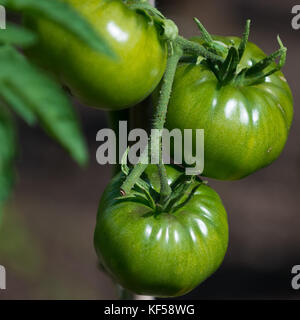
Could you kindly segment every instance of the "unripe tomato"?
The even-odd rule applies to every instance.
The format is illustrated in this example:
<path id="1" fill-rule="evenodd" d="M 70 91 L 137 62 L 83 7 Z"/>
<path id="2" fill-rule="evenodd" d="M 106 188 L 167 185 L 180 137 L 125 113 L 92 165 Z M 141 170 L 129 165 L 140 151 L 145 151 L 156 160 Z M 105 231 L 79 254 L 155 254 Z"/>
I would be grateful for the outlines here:
<path id="1" fill-rule="evenodd" d="M 242 178 L 251 174 L 259 169 L 267 166 L 277 159 L 284 147 L 290 130 L 293 114 L 293 100 L 290 88 L 282 72 L 277 72 L 264 78 L 262 82 L 249 85 L 232 82 L 222 85 L 212 70 L 206 65 L 202 63 L 198 65 L 186 63 L 181 63 L 178 68 L 173 86 L 173 90 L 168 110 L 166 126 L 169 130 L 176 128 L 183 129 L 204 129 L 205 144 L 205 159 L 203 176 L 224 180 L 233 180 Z M 262 50 L 252 43 L 248 43 L 241 61 L 238 66 L 238 71 L 250 66 L 266 57 Z M 233 44 L 237 49 L 241 40 L 235 37 L 214 37 L 217 41 L 227 47 Z M 192 145 L 195 151 L 195 137 Z"/>
<path id="2" fill-rule="evenodd" d="M 104 1 L 94 0 L 61 0 L 69 4 L 87 19 L 107 42 L 118 58 L 114 59 L 93 50 L 84 45 L 81 41 L 71 34 L 53 23 L 42 19 L 27 19 L 27 25 L 39 34 L 39 43 L 33 48 L 28 51 L 28 55 L 32 57 L 55 72 L 79 99 L 82 102 L 90 106 L 111 110 L 117 110 L 133 106 L 147 97 L 155 88 L 161 79 L 165 69 L 167 53 L 165 43 L 161 41 L 156 26 L 144 16 L 129 9 L 121 0 L 108 0 Z"/>
<path id="3" fill-rule="evenodd" d="M 174 206 L 165 211 L 159 211 L 137 197 L 122 200 L 118 199 L 120 187 L 125 178 L 122 172 L 114 178 L 105 190 L 100 203 L 94 240 L 96 250 L 101 262 L 113 278 L 125 288 L 138 294 L 166 297 L 180 296 L 186 294 L 210 276 L 220 265 L 223 260 L 228 244 L 228 231 L 227 216 L 221 200 L 215 191 L 199 180 L 194 181 L 189 188 L 189 192 Z M 149 182 L 154 200 L 160 189 L 159 175 L 156 166 L 150 165 L 145 173 L 145 179 Z M 174 167 L 166 166 L 168 179 L 171 186 L 182 178 L 183 173 Z"/>

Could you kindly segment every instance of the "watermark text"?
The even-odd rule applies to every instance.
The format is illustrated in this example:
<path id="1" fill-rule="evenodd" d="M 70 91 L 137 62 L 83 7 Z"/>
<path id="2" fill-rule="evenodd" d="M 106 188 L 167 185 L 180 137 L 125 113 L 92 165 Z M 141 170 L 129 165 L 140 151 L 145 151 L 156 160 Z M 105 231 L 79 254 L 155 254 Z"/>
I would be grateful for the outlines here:
<path id="1" fill-rule="evenodd" d="M 0 5 L 0 29 L 6 29 L 6 10 L 4 6 Z"/>
<path id="2" fill-rule="evenodd" d="M 292 273 L 294 276 L 292 279 L 292 280 L 291 284 L 293 289 L 295 290 L 299 290 L 300 288 L 300 265 L 295 265 L 292 269 Z"/>
<path id="3" fill-rule="evenodd" d="M 292 11 L 291 11 L 294 16 L 293 17 L 291 23 L 293 29 L 295 30 L 299 30 L 300 28 L 300 5 L 295 5 L 294 7 L 293 5 Z"/>
<path id="4" fill-rule="evenodd" d="M 6 290 L 6 271 L 4 267 L 5 266 L 0 265 L 0 290 Z"/>
<path id="5" fill-rule="evenodd" d="M 130 144 L 127 157 L 127 160 L 130 164 L 135 165 L 141 161 L 144 164 L 159 164 L 160 146 L 161 139 L 162 159 L 164 164 L 171 164 L 171 154 L 175 164 L 180 165 L 185 164 L 186 168 L 186 175 L 200 175 L 204 169 L 204 129 L 184 129 L 186 130 L 174 129 L 171 131 L 164 129 L 160 130 L 156 129 L 151 129 L 151 143 L 147 132 L 143 129 L 135 129 L 128 131 L 128 126 L 126 121 L 119 121 L 119 136 L 117 137 L 115 132 L 111 129 L 102 129 L 97 132 L 96 141 L 103 143 L 98 147 L 96 154 L 96 160 L 100 165 L 109 164 L 121 164 L 123 157 Z M 140 160 L 141 155 L 147 153 L 144 161 Z M 149 141 L 151 148 L 149 148 Z"/>

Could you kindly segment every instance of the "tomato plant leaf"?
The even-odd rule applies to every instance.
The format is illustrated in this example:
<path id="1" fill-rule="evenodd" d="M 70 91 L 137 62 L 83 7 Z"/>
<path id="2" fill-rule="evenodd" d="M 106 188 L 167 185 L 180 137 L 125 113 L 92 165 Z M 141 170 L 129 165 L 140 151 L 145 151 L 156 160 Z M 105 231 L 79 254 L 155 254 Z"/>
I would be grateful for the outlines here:
<path id="1" fill-rule="evenodd" d="M 1 104 L 0 107 L 0 169 L 6 167 L 4 166 L 14 158 L 16 153 L 15 148 L 15 129 L 13 121 L 11 116 L 7 109 L 5 109 Z"/>
<path id="2" fill-rule="evenodd" d="M 236 69 L 239 62 L 238 52 L 236 48 L 235 47 L 231 47 L 229 50 L 227 57 L 225 61 L 220 67 L 220 78 L 223 85 L 226 83 L 230 82 L 233 78 L 235 74 Z"/>
<path id="3" fill-rule="evenodd" d="M 59 86 L 51 79 L 46 76 L 37 68 L 29 63 L 24 56 L 11 47 L 5 46 L 0 49 L 0 83 L 5 83 L 4 89 L 10 88 L 11 99 L 7 102 L 11 102 L 18 101 L 14 106 L 20 110 L 26 108 L 34 114 L 39 121 L 40 124 L 48 134 L 59 142 L 79 164 L 84 165 L 87 161 L 87 149 L 82 135 L 77 117 L 72 107 Z M 8 93 L 4 90 L 1 95 L 2 87 L 0 84 L 0 95 L 8 97 Z"/>
<path id="4" fill-rule="evenodd" d="M 14 184 L 15 178 L 15 171 L 13 165 L 14 164 L 7 164 L 6 166 L 0 169 L 0 224 L 1 226 L 1 221 L 2 219 L 4 206 L 6 202 L 10 196 L 11 195 Z"/>
<path id="5" fill-rule="evenodd" d="M 1 83 L 0 94 L 0 95 L 7 104 L 28 124 L 32 126 L 32 125 L 36 124 L 37 120 L 36 116 L 33 111 L 29 108 L 27 106 L 26 102 L 22 100 L 21 96 L 16 92 L 15 88 L 8 83 L 6 83 L 4 79 Z"/>
<path id="6" fill-rule="evenodd" d="M 136 183 L 135 189 L 136 188 L 137 188 L 141 189 L 142 193 L 139 191 L 137 191 L 140 196 L 141 194 L 144 198 L 145 196 L 149 202 L 151 207 L 155 206 L 154 200 L 153 199 L 150 193 L 150 187 L 148 183 L 143 180 L 144 179 L 139 178 Z M 121 169 L 124 175 L 127 176 L 129 175 L 130 171 L 130 169 L 127 164 L 128 152 L 129 154 L 130 147 L 128 147 L 124 153 L 121 160 Z M 125 197 L 127 196 L 122 196 Z"/>
<path id="7" fill-rule="evenodd" d="M 153 209 L 155 208 L 155 204 L 152 198 L 151 199 L 151 200 L 148 198 L 146 194 L 137 191 L 133 191 L 129 194 L 124 196 L 121 196 L 114 199 L 118 202 L 127 202 L 127 201 L 139 203 L 149 207 Z"/>
<path id="8" fill-rule="evenodd" d="M 203 39 L 204 45 L 207 49 L 216 54 L 222 55 L 226 53 L 227 50 L 226 47 L 225 47 L 219 43 L 213 40 L 212 36 L 210 34 L 201 22 L 196 18 L 194 18 L 194 20 L 198 27 L 201 33 L 201 38 Z"/>
<path id="9" fill-rule="evenodd" d="M 88 22 L 66 3 L 56 0 L 7 0 L 0 0 L 0 4 L 4 5 L 9 9 L 38 17 L 42 17 L 60 25 L 76 36 L 92 48 L 98 51 L 113 57 L 114 54 L 107 42 L 100 36 Z"/>
<path id="10" fill-rule="evenodd" d="M 241 61 L 242 58 L 246 49 L 250 32 L 250 28 L 251 20 L 248 19 L 246 22 L 245 30 L 240 44 L 238 50 L 239 61 Z"/>
<path id="11" fill-rule="evenodd" d="M 0 105 L 0 223 L 4 204 L 10 195 L 13 187 L 14 181 L 14 172 L 13 163 L 16 153 L 15 132 L 15 128 L 11 116 L 8 111 L 4 107 Z"/>
<path id="12" fill-rule="evenodd" d="M 24 48 L 32 45 L 36 42 L 37 38 L 36 34 L 29 30 L 11 23 L 7 23 L 7 25 L 6 29 L 1 29 L 0 32 L 0 44 L 7 44 L 19 46 Z"/>

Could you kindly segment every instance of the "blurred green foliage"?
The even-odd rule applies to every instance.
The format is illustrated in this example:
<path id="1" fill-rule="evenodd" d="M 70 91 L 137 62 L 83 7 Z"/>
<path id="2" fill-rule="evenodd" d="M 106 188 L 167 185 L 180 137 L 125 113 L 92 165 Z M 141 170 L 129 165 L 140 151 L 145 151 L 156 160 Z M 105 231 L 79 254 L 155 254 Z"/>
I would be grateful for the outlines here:
<path id="1" fill-rule="evenodd" d="M 31 63 L 21 54 L 19 49 L 26 48 L 36 43 L 38 36 L 25 28 L 8 22 L 6 30 L 0 30 L 0 222 L 3 206 L 11 193 L 14 182 L 14 163 L 16 156 L 17 145 L 15 131 L 11 113 L 13 111 L 30 125 L 40 124 L 49 136 L 57 141 L 71 156 L 79 165 L 86 165 L 88 158 L 87 149 L 76 114 L 60 85 Z M 18 12 L 23 16 L 42 17 L 59 25 L 76 36 L 93 49 L 113 57 L 114 55 L 109 46 L 88 22 L 63 1 L 57 0 L 0 0 L 0 4 L 11 10 Z"/>
<path id="2" fill-rule="evenodd" d="M 39 246 L 38 243 L 29 230 L 23 218 L 19 212 L 12 209 L 8 209 L 3 216 L 2 223 L 0 226 L 0 262 L 11 272 L 13 272 L 22 277 L 35 279 L 41 273 L 44 259 L 42 250 Z"/>

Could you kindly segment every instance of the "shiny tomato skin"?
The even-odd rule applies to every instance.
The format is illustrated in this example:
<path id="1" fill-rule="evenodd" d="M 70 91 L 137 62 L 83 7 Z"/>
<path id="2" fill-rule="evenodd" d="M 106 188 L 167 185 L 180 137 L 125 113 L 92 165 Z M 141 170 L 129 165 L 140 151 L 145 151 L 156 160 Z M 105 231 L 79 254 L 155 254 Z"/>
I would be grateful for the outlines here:
<path id="1" fill-rule="evenodd" d="M 288 84 L 282 72 L 277 72 L 270 76 L 266 77 L 263 83 L 247 86 L 231 84 L 220 86 L 216 77 L 212 71 L 203 65 L 194 65 L 183 63 L 178 66 L 168 111 L 166 126 L 169 130 L 180 128 L 183 134 L 183 129 L 204 129 L 204 176 L 222 180 L 234 180 L 243 178 L 270 164 L 279 157 L 286 143 L 293 117 L 293 97 Z M 267 56 L 254 43 L 248 43 L 243 57 L 238 70 L 251 65 Z M 234 37 L 215 37 L 215 39 L 224 45 L 229 46 L 233 42 L 237 48 L 241 39 Z M 193 153 L 195 150 L 195 138 L 194 136 Z M 202 42 L 195 37 L 194 41 Z"/>
<path id="2" fill-rule="evenodd" d="M 27 25 L 39 34 L 39 44 L 26 52 L 28 55 L 43 65 L 55 72 L 62 82 L 68 86 L 74 95 L 78 97 L 81 102 L 90 106 L 108 110 L 118 110 L 133 106 L 147 97 L 155 88 L 161 79 L 165 70 L 167 54 L 166 45 L 160 38 L 157 27 L 142 15 L 131 10 L 119 0 L 61 0 L 68 3 L 88 20 L 107 42 L 118 58 L 115 59 L 94 51 L 86 46 L 74 36 L 53 23 L 40 18 L 36 20 L 28 18 Z"/>
<path id="3" fill-rule="evenodd" d="M 94 240 L 95 247 L 100 261 L 113 278 L 125 288 L 135 293 L 160 297 L 172 297 L 186 294 L 210 276 L 220 265 L 223 260 L 228 244 L 228 231 L 227 216 L 221 200 L 215 191 L 204 184 L 195 183 L 191 188 L 199 185 L 192 196 L 191 200 L 173 213 L 164 212 L 156 215 L 154 210 L 145 205 L 132 200 L 120 202 L 115 199 L 119 196 L 120 185 L 124 179 L 123 174 L 119 174 L 111 182 L 103 194 L 99 208 Z M 146 171 L 146 176 L 153 189 L 159 192 L 159 178 L 156 166 L 150 165 Z M 167 166 L 167 173 L 170 185 L 183 173 L 172 166 Z"/>

